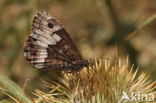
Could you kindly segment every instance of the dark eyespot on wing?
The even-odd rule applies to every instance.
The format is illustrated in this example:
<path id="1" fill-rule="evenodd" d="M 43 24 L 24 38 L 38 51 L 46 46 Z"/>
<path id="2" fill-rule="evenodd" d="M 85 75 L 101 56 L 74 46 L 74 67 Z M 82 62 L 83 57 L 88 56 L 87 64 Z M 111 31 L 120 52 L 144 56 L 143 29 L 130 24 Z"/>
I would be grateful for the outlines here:
<path id="1" fill-rule="evenodd" d="M 54 26 L 52 23 L 48 23 L 48 27 L 51 28 L 55 27 Z"/>

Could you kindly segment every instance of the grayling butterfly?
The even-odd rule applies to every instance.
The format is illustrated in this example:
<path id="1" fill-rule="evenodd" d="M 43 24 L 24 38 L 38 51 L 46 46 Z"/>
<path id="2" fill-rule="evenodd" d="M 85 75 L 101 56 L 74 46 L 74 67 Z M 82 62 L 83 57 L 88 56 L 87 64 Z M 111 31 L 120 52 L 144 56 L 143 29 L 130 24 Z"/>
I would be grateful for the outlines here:
<path id="1" fill-rule="evenodd" d="M 32 26 L 32 30 L 28 38 L 25 43 L 24 51 L 24 55 L 26 59 L 26 60 L 30 62 L 34 68 L 41 69 L 47 69 L 63 71 L 71 71 L 80 70 L 80 69 L 89 65 L 89 62 L 86 60 L 82 59 L 81 55 L 80 54 L 69 35 L 66 31 L 62 24 L 58 22 L 55 18 L 46 12 L 39 12 L 34 18 Z"/>

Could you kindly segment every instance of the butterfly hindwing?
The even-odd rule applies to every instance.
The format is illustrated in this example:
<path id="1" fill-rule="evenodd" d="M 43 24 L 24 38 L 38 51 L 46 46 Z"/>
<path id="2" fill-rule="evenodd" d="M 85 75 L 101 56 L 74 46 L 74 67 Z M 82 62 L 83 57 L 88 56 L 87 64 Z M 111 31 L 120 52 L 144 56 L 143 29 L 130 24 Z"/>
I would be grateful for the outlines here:
<path id="1" fill-rule="evenodd" d="M 66 31 L 64 27 L 53 17 L 49 14 L 45 12 L 39 12 L 34 18 L 32 26 L 32 30 L 30 35 L 27 41 L 26 41 L 24 50 L 25 52 L 24 54 L 26 58 L 35 68 L 40 69 L 46 68 L 47 69 L 59 69 L 61 70 L 66 69 L 79 69 L 83 67 L 88 65 L 87 61 L 82 59 L 76 47 L 72 41 L 69 35 Z"/>

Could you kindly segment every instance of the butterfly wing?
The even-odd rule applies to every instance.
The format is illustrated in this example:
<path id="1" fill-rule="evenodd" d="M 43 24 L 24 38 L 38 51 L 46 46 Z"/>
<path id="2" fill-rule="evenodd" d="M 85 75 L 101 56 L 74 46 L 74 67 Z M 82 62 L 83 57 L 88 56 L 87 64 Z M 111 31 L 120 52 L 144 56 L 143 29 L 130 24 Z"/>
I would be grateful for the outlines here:
<path id="1" fill-rule="evenodd" d="M 45 12 L 39 12 L 34 18 L 33 22 L 32 29 L 31 33 L 27 41 L 26 40 L 24 51 L 25 51 L 24 55 L 29 62 L 36 68 L 40 69 L 44 68 L 51 69 L 62 69 L 66 68 L 67 69 L 71 69 L 75 68 L 78 69 L 83 67 L 84 66 L 88 65 L 87 61 L 83 60 L 80 55 L 76 47 L 72 41 L 69 35 L 61 24 L 53 17 L 49 14 Z"/>

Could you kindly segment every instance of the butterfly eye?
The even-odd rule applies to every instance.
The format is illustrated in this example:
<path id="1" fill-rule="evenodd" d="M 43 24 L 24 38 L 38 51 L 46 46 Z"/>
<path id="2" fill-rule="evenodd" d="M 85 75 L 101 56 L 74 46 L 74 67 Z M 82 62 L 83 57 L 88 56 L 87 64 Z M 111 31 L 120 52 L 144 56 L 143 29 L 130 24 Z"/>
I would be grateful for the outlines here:
<path id="1" fill-rule="evenodd" d="M 54 26 L 52 23 L 48 23 L 48 27 L 51 28 L 55 27 Z"/>

